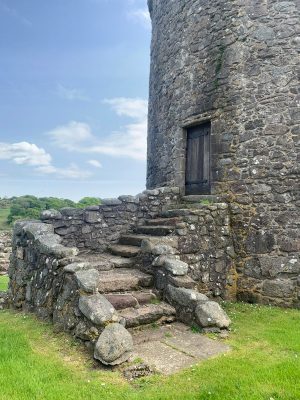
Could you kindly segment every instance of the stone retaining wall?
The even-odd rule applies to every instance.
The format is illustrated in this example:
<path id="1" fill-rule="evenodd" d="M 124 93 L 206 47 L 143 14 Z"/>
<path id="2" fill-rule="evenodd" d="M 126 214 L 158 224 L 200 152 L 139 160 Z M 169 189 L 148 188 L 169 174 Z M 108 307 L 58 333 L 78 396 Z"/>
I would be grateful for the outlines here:
<path id="1" fill-rule="evenodd" d="M 99 279 L 102 266 L 98 263 L 96 271 L 91 263 L 79 261 L 76 257 L 80 251 L 75 247 L 67 247 L 62 244 L 64 238 L 54 233 L 54 226 L 36 221 L 24 221 L 15 223 L 13 238 L 13 249 L 9 271 L 10 282 L 5 305 L 37 314 L 41 318 L 51 321 L 59 329 L 69 332 L 82 341 L 92 350 L 95 358 L 108 365 L 120 364 L 128 359 L 133 349 L 133 343 L 131 335 L 125 328 L 126 320 L 120 316 L 106 297 L 98 292 Z M 142 259 L 149 260 L 150 254 L 152 267 L 151 273 L 155 276 L 155 285 L 157 290 L 175 306 L 179 318 L 188 323 L 196 322 L 206 329 L 223 329 L 229 327 L 230 321 L 218 304 L 211 301 L 205 296 L 191 290 L 186 291 L 185 287 L 180 284 L 180 279 L 188 272 L 188 264 L 178 260 L 174 253 L 184 251 L 193 252 L 202 251 L 202 248 L 190 248 L 187 243 L 194 238 L 188 233 L 196 231 L 190 222 L 195 223 L 195 215 L 199 218 L 203 218 L 203 211 L 186 215 L 185 226 L 180 228 L 186 232 L 177 232 L 177 236 L 166 237 L 174 247 L 164 245 L 160 240 L 154 249 L 151 242 L 147 244 L 147 239 L 142 242 Z M 218 211 L 218 207 L 212 206 L 208 213 L 216 213 L 215 217 L 220 217 L 220 226 L 226 225 L 226 221 L 222 221 L 225 204 Z M 162 281 L 158 276 L 159 274 L 168 276 L 163 288 Z M 170 252 L 167 263 L 159 258 Z M 103 272 L 112 267 L 103 263 Z M 178 271 L 183 267 L 185 271 Z M 176 293 L 180 294 L 177 299 Z"/>
<path id="2" fill-rule="evenodd" d="M 0 232 L 0 275 L 2 275 L 6 274 L 8 269 L 9 265 L 10 256 L 12 248 L 11 247 L 11 242 L 12 232 L 9 231 L 5 232 Z"/>
<path id="3" fill-rule="evenodd" d="M 127 232 L 138 224 L 142 223 L 144 219 L 154 217 L 168 205 L 178 203 L 179 199 L 179 188 L 173 187 L 166 187 L 152 190 L 148 190 L 136 196 L 121 196 L 116 199 L 103 199 L 101 205 L 89 207 L 85 209 L 64 208 L 59 212 L 47 211 L 43 212 L 41 218 L 43 222 L 50 223 L 54 226 L 55 232 L 63 238 L 62 243 L 67 246 L 75 246 L 80 249 L 87 248 L 99 251 L 105 250 L 108 244 L 116 243 L 119 239 L 120 235 Z"/>
<path id="4" fill-rule="evenodd" d="M 54 233 L 53 226 L 36 221 L 27 221 L 15 223 L 13 242 L 13 253 L 9 270 L 10 281 L 8 295 L 7 305 L 37 314 L 39 317 L 53 322 L 57 329 L 68 331 L 81 340 L 94 352 L 94 357 L 98 359 L 105 364 L 114 365 L 126 361 L 133 347 L 131 335 L 124 327 L 124 323 L 112 305 L 100 294 L 81 286 L 76 272 L 89 268 L 88 263 L 74 263 L 74 258 L 78 253 L 78 249 L 73 247 L 66 247 L 61 244 L 62 238 Z"/>
<path id="5" fill-rule="evenodd" d="M 174 233 L 166 238 L 156 246 L 155 241 L 150 238 L 142 243 L 142 248 L 144 252 L 149 252 L 152 256 L 148 259 L 142 254 L 141 268 L 149 272 L 153 269 L 153 261 L 160 256 L 167 254 L 170 247 L 172 248 L 171 254 L 187 264 L 188 266 L 187 276 L 196 282 L 198 291 L 210 297 L 231 300 L 236 300 L 236 284 L 237 276 L 235 266 L 235 261 L 236 255 L 233 246 L 232 236 L 229 213 L 229 208 L 226 203 L 204 204 L 195 204 L 193 209 L 189 209 L 171 210 L 163 212 L 164 217 L 174 218 L 176 222 Z M 164 281 L 163 277 L 158 275 L 160 290 L 170 282 Z"/>

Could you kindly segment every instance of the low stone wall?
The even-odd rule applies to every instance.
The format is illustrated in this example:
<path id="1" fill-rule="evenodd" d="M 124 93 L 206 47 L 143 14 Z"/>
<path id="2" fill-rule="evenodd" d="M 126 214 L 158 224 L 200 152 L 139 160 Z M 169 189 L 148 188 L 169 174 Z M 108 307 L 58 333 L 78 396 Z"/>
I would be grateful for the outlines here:
<path id="1" fill-rule="evenodd" d="M 43 222 L 52 224 L 56 234 L 60 235 L 63 239 L 62 243 L 67 246 L 75 246 L 80 249 L 87 248 L 99 251 L 105 250 L 108 244 L 116 243 L 119 239 L 120 235 L 135 227 L 137 224 L 141 224 L 144 219 L 153 217 L 160 213 L 165 206 L 178 203 L 179 199 L 179 188 L 172 188 L 166 187 L 152 190 L 148 190 L 136 196 L 121 196 L 116 199 L 104 199 L 101 205 L 89 207 L 85 209 L 63 208 L 60 212 L 48 211 L 43 212 L 41 218 Z"/>
<path id="2" fill-rule="evenodd" d="M 218 297 L 229 300 L 234 300 L 236 295 L 236 287 L 235 256 L 232 240 L 228 207 L 227 203 L 215 203 L 217 204 L 205 205 L 198 209 L 182 211 L 182 228 L 179 232 L 178 249 L 181 256 L 181 260 L 185 261 L 189 266 L 189 270 L 188 275 L 197 282 L 197 288 L 199 292 L 207 294 L 210 297 Z"/>
<path id="3" fill-rule="evenodd" d="M 50 224 L 46 224 L 39 221 L 24 221 L 15 223 L 13 239 L 13 251 L 9 271 L 10 282 L 7 296 L 4 300 L 7 306 L 35 313 L 41 318 L 51 321 L 57 328 L 68 332 L 84 342 L 93 352 L 95 358 L 108 365 L 120 364 L 128 359 L 133 349 L 133 342 L 130 332 L 125 328 L 126 319 L 119 314 L 105 296 L 98 292 L 99 279 L 101 272 L 101 265 L 97 264 L 97 271 L 91 263 L 79 261 L 77 257 L 79 250 L 75 247 L 67 247 L 62 244 L 63 239 L 58 235 L 54 233 L 54 227 Z M 176 283 L 180 285 L 180 279 L 187 273 L 188 265 L 176 259 L 176 238 L 166 238 L 170 245 L 163 244 L 164 237 L 154 247 L 145 240 L 142 244 L 142 259 L 151 256 L 153 265 L 152 273 L 155 277 L 160 272 L 164 271 L 167 276 L 166 285 L 163 289 L 159 287 L 157 278 L 156 285 L 163 297 L 168 299 L 175 307 L 180 319 L 188 323 L 195 323 L 206 329 L 223 329 L 229 327 L 230 321 L 224 312 L 217 303 L 210 301 L 207 297 L 192 290 L 187 290 L 183 287 L 175 287 Z M 168 254 L 168 260 L 162 260 L 164 253 Z M 103 265 L 103 272 L 107 270 L 107 265 Z M 190 318 L 182 318 L 183 313 Z"/>
<path id="4" fill-rule="evenodd" d="M 8 306 L 36 313 L 39 317 L 53 322 L 58 329 L 67 331 L 83 341 L 94 351 L 94 357 L 100 360 L 104 364 L 115 365 L 127 360 L 133 347 L 131 335 L 124 327 L 124 323 L 108 300 L 98 293 L 83 285 L 78 272 L 90 267 L 88 263 L 74 263 L 74 258 L 78 252 L 77 248 L 63 246 L 61 237 L 55 234 L 53 226 L 35 221 L 15 223 L 13 242 L 13 253 L 9 270 L 10 283 L 8 293 Z"/>
<path id="5" fill-rule="evenodd" d="M 2 275 L 6 274 L 9 266 L 10 255 L 11 253 L 11 242 L 12 232 L 8 231 L 4 231 L 6 232 L 0 232 L 0 275 Z"/>
<path id="6" fill-rule="evenodd" d="M 217 203 L 213 204 L 202 204 L 191 205 L 192 209 L 178 209 L 164 211 L 162 215 L 167 218 L 174 218 L 175 229 L 173 234 L 165 239 L 165 245 L 154 246 L 150 239 L 142 244 L 144 251 L 151 254 L 148 258 L 142 255 L 141 267 L 150 272 L 153 267 L 153 262 L 161 256 L 163 256 L 168 252 L 188 265 L 187 276 L 196 282 L 196 286 L 198 291 L 210 297 L 229 300 L 236 300 L 236 281 L 237 277 L 235 267 L 235 253 L 232 240 L 228 205 L 225 203 Z M 159 285 L 164 285 L 162 280 Z M 171 246 L 172 250 L 168 250 Z M 165 281 L 165 285 L 169 283 Z"/>

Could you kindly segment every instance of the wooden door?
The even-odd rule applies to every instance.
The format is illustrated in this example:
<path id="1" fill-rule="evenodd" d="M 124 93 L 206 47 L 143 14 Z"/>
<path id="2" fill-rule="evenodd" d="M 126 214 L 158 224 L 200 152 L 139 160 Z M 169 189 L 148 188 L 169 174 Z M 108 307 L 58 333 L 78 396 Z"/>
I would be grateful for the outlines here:
<path id="1" fill-rule="evenodd" d="M 211 158 L 210 144 L 211 123 L 208 122 L 203 124 L 189 128 L 188 127 L 187 134 L 186 165 L 186 195 L 210 194 L 211 189 L 210 156 Z"/>

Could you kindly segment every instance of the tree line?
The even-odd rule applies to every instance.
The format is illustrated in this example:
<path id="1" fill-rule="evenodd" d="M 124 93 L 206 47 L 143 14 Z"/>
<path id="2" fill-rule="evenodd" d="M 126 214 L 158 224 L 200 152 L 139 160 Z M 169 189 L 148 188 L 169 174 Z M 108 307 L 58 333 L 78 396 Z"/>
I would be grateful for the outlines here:
<path id="1" fill-rule="evenodd" d="M 0 208 L 5 209 L 10 209 L 7 219 L 7 223 L 11 225 L 17 220 L 24 219 L 38 219 L 42 211 L 49 209 L 53 209 L 58 210 L 65 207 L 82 208 L 93 205 L 97 205 L 101 204 L 101 199 L 94 197 L 83 197 L 80 201 L 76 202 L 68 199 L 64 199 L 53 197 L 44 197 L 38 198 L 29 194 L 24 196 L 7 198 L 0 198 Z"/>

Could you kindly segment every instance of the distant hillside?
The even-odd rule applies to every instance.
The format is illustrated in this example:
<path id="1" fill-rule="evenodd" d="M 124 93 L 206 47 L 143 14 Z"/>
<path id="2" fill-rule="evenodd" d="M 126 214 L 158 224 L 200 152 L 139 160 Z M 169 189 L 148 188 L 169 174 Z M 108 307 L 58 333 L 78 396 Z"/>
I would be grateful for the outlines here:
<path id="1" fill-rule="evenodd" d="M 8 198 L 0 198 L 0 230 L 9 229 L 16 220 L 23 219 L 38 219 L 42 210 L 53 209 L 59 210 L 64 207 L 68 207 L 83 208 L 92 205 L 97 205 L 101 204 L 101 199 L 93 197 L 85 197 L 76 203 L 71 200 L 52 197 L 47 197 L 39 198 L 30 195 Z"/>

